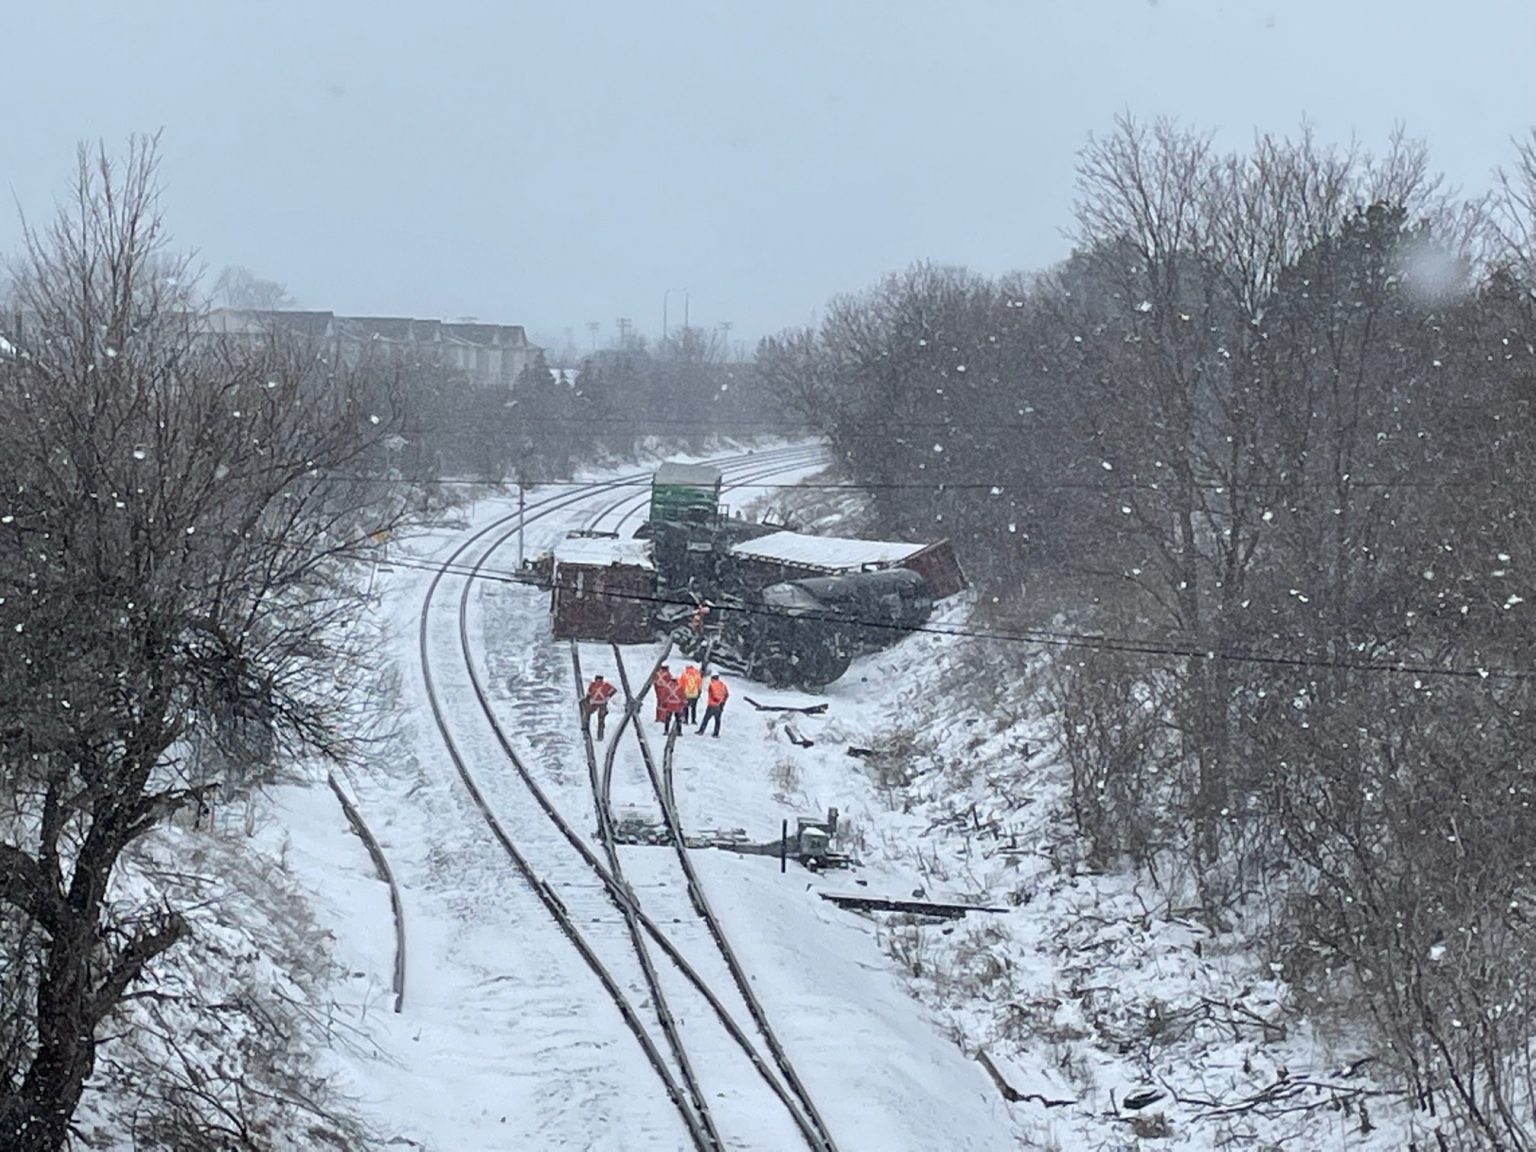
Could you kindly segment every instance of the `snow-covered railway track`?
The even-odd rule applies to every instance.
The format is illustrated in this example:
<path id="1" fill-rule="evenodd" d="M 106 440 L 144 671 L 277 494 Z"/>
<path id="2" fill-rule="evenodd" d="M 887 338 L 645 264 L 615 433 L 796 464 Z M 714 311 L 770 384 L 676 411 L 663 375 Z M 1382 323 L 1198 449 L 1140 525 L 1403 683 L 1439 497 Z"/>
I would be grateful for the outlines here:
<path id="1" fill-rule="evenodd" d="M 835 1152 L 835 1144 L 804 1094 L 785 1085 L 797 1083 L 792 1070 L 784 1077 L 787 1061 L 765 1058 L 716 987 L 721 982 L 701 976 L 696 960 L 690 961 L 668 935 L 653 926 L 657 923 L 685 923 L 701 913 L 697 905 L 655 911 L 656 896 L 651 897 L 652 907 L 641 915 L 659 946 L 686 980 L 692 992 L 702 1000 L 752 1066 L 753 1071 L 782 1106 L 808 1147 L 818 1152 Z M 591 741 L 583 736 L 589 751 L 589 772 L 599 833 L 616 874 L 621 874 L 611 806 L 608 802 L 614 757 L 627 728 L 631 726 L 640 734 L 639 709 L 644 692 L 638 696 L 631 692 L 622 660 L 617 664 L 627 702 L 608 743 L 600 771 Z M 743 997 L 746 1012 L 760 1028 L 767 1022 L 759 1006 L 754 1013 L 755 998 Z M 573 671 L 578 682 L 582 681 L 578 648 L 572 644 Z M 729 949 L 722 932 L 711 937 L 717 948 Z M 652 676 L 672 650 L 668 644 L 651 671 Z"/>
<path id="2" fill-rule="evenodd" d="M 633 892 L 615 870 L 606 869 L 540 788 L 496 718 L 478 670 L 468 625 L 469 589 L 487 560 L 517 531 L 518 516 L 509 516 L 475 534 L 438 568 L 422 605 L 419 640 L 423 677 L 439 733 L 457 771 L 493 835 L 545 909 L 585 961 L 635 1037 L 695 1147 L 702 1150 L 730 1147 L 717 1133 L 710 1108 L 698 1086 L 684 1044 L 642 940 L 642 930 L 665 951 L 672 966 L 708 1000 L 714 996 L 657 927 L 639 908 Z M 458 640 L 469 687 L 501 751 L 523 785 L 521 795 L 504 787 L 489 795 L 466 750 L 450 726 L 444 688 L 434 677 L 428 618 L 439 587 L 446 578 L 461 578 Z M 817 452 L 793 449 L 752 455 L 728 462 L 735 469 L 754 468 L 754 478 L 813 462 Z M 523 526 L 602 492 L 635 483 L 630 477 L 535 503 L 520 519 Z M 619 948 L 610 934 L 584 926 L 607 923 L 616 907 L 628 928 L 629 948 Z M 649 998 L 664 1043 L 658 1043 L 633 996 Z M 727 1031 L 744 1044 L 742 1030 L 727 1019 Z M 460 562 L 479 545 L 480 550 L 470 566 Z M 830 1144 L 809 1140 L 813 1149 L 830 1151 Z M 633 494 L 614 503 L 613 510 L 637 499 Z M 505 775 L 485 778 L 507 784 Z"/>
<path id="3" fill-rule="evenodd" d="M 679 1116 L 692 1145 L 701 1152 L 711 1152 L 714 1147 L 671 1068 L 610 965 L 598 955 L 542 869 L 537 869 L 517 841 L 528 839 L 523 828 L 515 824 L 510 831 L 493 808 L 450 725 L 445 697 L 434 674 L 430 638 L 430 619 L 433 600 L 443 579 L 453 573 L 461 558 L 486 536 L 505 528 L 507 535 L 532 521 L 624 483 L 621 479 L 560 497 L 542 501 L 473 535 L 442 564 L 430 583 L 420 612 L 419 641 L 420 664 L 427 698 L 445 748 L 457 772 L 493 836 L 539 902 L 594 975 L 632 1033 Z M 473 579 L 501 539 L 476 560 L 463 579 L 459 610 L 459 641 L 471 673 L 472 687 L 483 711 L 489 714 L 489 706 L 469 653 L 464 607 Z"/>
<path id="4" fill-rule="evenodd" d="M 638 719 L 641 699 L 667 654 L 665 650 L 637 696 L 632 690 L 620 647 L 611 646 L 626 701 L 626 717 L 636 717 L 635 734 L 655 802 L 660 810 L 684 880 L 690 906 L 707 930 L 741 1000 L 768 1049 L 768 1054 L 803 1113 L 795 1112 L 811 1147 L 834 1152 L 836 1145 L 829 1130 L 772 1027 L 765 1010 L 751 986 L 750 978 L 731 946 L 689 856 L 675 802 L 672 763 L 677 734 L 671 731 L 666 738 L 660 772 Z M 603 774 L 604 790 L 598 794 L 598 807 L 606 812 L 606 818 L 600 816 L 600 827 L 611 827 L 611 766 L 622 730 L 615 732 Z"/>
<path id="5" fill-rule="evenodd" d="M 396 947 L 392 983 L 396 1012 L 403 1011 L 407 949 L 402 896 L 381 842 L 372 832 L 354 799 L 346 796 L 333 777 L 328 780 L 350 824 L 363 842 L 380 876 L 389 888 Z M 638 473 L 605 483 L 595 483 L 587 487 L 581 496 L 552 496 L 536 502 L 524 511 L 500 519 L 474 536 L 470 544 L 490 533 L 513 526 L 521 519 L 526 524 L 585 498 L 592 492 L 627 487 L 644 481 L 648 474 Z M 771 460 L 810 460 L 817 456 L 819 449 L 789 448 L 747 454 L 729 459 L 755 463 Z M 589 527 L 637 498 L 631 493 L 608 505 L 587 521 Z M 438 569 L 446 574 L 452 566 L 452 560 Z M 734 481 L 732 488 L 749 481 Z"/>

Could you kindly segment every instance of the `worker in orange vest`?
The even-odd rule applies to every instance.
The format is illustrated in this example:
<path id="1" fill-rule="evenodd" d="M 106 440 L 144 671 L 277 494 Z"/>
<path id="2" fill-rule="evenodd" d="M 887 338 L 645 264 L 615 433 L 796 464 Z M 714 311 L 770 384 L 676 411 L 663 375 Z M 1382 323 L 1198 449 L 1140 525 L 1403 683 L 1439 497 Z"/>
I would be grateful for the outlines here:
<path id="1" fill-rule="evenodd" d="M 718 674 L 712 674 L 707 685 L 706 700 L 706 709 L 703 720 L 697 730 L 697 734 L 703 734 L 712 717 L 714 721 L 713 737 L 718 738 L 722 713 L 730 692 Z"/>
<path id="2" fill-rule="evenodd" d="M 665 723 L 667 716 L 662 705 L 662 684 L 673 678 L 668 665 L 662 664 L 653 675 L 652 685 L 655 698 L 656 712 L 656 720 L 660 723 Z"/>
<path id="3" fill-rule="evenodd" d="M 602 674 L 597 674 L 589 684 L 583 702 L 583 723 L 584 731 L 588 726 L 588 721 L 592 716 L 596 716 L 596 740 L 600 742 L 604 739 L 605 724 L 609 701 L 616 691 L 614 685 L 606 681 Z"/>
<path id="4" fill-rule="evenodd" d="M 662 719 L 664 735 L 674 731 L 680 735 L 683 729 L 683 716 L 686 711 L 686 700 L 680 682 L 675 678 L 669 676 L 658 684 L 656 688 L 658 713 Z"/>
<path id="5" fill-rule="evenodd" d="M 703 686 L 703 678 L 698 668 L 690 663 L 685 668 L 679 678 L 687 706 L 685 715 L 688 723 L 693 724 L 698 722 L 697 709 L 698 702 Z"/>

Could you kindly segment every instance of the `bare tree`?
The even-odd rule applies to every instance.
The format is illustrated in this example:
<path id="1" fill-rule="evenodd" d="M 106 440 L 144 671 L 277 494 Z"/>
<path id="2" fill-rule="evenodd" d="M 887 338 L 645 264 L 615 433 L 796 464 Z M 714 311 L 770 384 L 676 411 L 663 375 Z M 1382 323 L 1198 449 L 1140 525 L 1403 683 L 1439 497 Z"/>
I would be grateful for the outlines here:
<path id="1" fill-rule="evenodd" d="M 213 289 L 213 300 L 230 308 L 258 311 L 272 311 L 296 308 L 297 302 L 282 283 L 261 278 L 244 266 L 226 266 L 216 278 Z"/>
<path id="2" fill-rule="evenodd" d="M 1516 142 L 1516 158 L 1513 170 L 1501 170 L 1498 177 L 1499 195 L 1495 201 L 1496 226 L 1505 248 L 1507 258 L 1516 265 L 1527 280 L 1536 279 L 1536 128 L 1532 128 L 1524 139 Z"/>
<path id="3" fill-rule="evenodd" d="M 61 1149 L 93 1066 L 100 1032 L 149 966 L 187 932 L 184 918 L 169 904 L 132 907 L 114 887 L 115 873 L 128 848 L 202 791 L 182 758 L 189 732 L 200 725 L 258 724 L 281 747 L 345 758 L 356 745 L 332 669 L 351 656 L 344 623 L 358 606 L 349 567 L 371 532 L 392 528 L 400 513 L 352 479 L 397 423 L 388 395 L 276 337 L 256 348 L 213 342 L 194 305 L 183 261 L 169 254 L 157 205 L 155 142 L 136 139 L 121 164 L 82 150 L 72 195 L 48 230 L 28 230 L 26 257 L 16 279 L 23 320 L 0 370 L 0 488 L 8 494 L 0 532 L 0 618 L 10 647 L 0 714 L 0 764 L 8 804 L 0 831 L 0 894 L 9 990 L 20 987 L 0 1042 L 0 1145 L 23 1152 Z"/>
<path id="4" fill-rule="evenodd" d="M 1536 758 L 1536 707 L 1528 674 L 1536 649 L 1525 614 L 1536 600 L 1532 395 L 1536 385 L 1535 136 L 1492 205 L 1448 196 L 1421 146 L 1399 135 L 1381 156 L 1320 146 L 1307 131 L 1224 156 L 1199 132 L 1126 120 L 1082 153 L 1076 251 L 1048 275 L 987 285 L 923 265 L 832 304 L 820 332 L 789 333 L 761 346 L 757 368 L 784 401 L 820 421 L 851 477 L 871 484 L 873 505 L 893 531 L 959 530 L 968 568 L 995 597 L 1042 557 L 1077 578 L 1064 611 L 1081 637 L 1050 678 L 1076 824 L 1095 867 L 1127 858 L 1182 903 L 1197 894 L 1212 924 L 1259 923 L 1297 988 L 1374 1024 L 1385 1058 L 1465 1146 L 1530 1148 L 1536 1083 L 1527 1054 L 1536 1014 L 1528 976 L 1536 951 L 1529 923 L 1536 836 L 1529 781 Z M 1038 601 L 1021 596 L 1005 609 L 1039 623 Z"/>
<path id="5" fill-rule="evenodd" d="M 1181 691 L 1127 662 L 1095 668 L 1093 676 L 1142 678 L 1129 694 L 1067 674 L 1061 722 L 1072 764 L 1090 785 L 1131 771 L 1120 757 L 1143 702 L 1156 697 L 1183 738 L 1194 788 L 1181 788 L 1178 762 L 1140 802 L 1143 822 L 1186 816 L 1209 913 L 1247 898 L 1257 873 L 1282 874 L 1292 901 L 1274 910 L 1296 982 L 1368 1016 L 1426 1107 L 1449 1111 L 1479 1146 L 1528 1147 L 1527 993 L 1522 973 L 1529 938 L 1508 910 L 1523 906 L 1534 828 L 1522 800 L 1532 744 L 1527 687 L 1463 674 L 1414 680 L 1390 671 L 1399 662 L 1448 671 L 1493 662 L 1526 666 L 1525 631 L 1509 621 L 1526 594 L 1524 569 L 1509 560 L 1533 537 L 1511 478 L 1527 475 L 1532 332 L 1527 291 L 1497 279 L 1476 283 L 1484 228 L 1481 206 L 1443 198 L 1421 147 L 1399 139 L 1381 159 L 1262 139 L 1249 156 L 1201 159 L 1201 139 L 1123 124 L 1115 137 L 1089 150 L 1084 242 L 1113 301 L 1090 300 L 1064 310 L 1082 336 L 1096 446 L 1133 485 L 1104 502 L 1106 517 L 1122 514 L 1130 602 L 1166 619 Z M 1097 786 L 1077 815 L 1097 844 L 1113 838 L 1135 808 Z"/>

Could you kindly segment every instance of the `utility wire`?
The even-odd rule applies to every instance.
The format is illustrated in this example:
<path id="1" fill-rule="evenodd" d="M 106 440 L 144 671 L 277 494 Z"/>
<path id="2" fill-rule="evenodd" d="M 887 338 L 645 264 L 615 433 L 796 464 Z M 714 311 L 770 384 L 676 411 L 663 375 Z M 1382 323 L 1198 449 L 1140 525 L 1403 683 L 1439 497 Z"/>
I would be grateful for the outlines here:
<path id="1" fill-rule="evenodd" d="M 818 491 L 987 491 L 993 495 L 1073 490 L 1115 493 L 1130 491 L 1175 492 L 1181 487 L 1172 477 L 1155 482 L 1137 478 L 1109 479 L 1107 473 L 1104 479 L 1020 483 L 1012 480 L 979 480 L 887 482 L 869 481 L 766 481 L 737 485 Z M 1512 489 L 1516 486 L 1496 479 L 1455 481 L 1451 480 L 1369 480 L 1353 478 L 1344 483 L 1346 488 L 1431 490 L 1452 489 Z M 1339 490 L 1336 480 L 1294 480 L 1278 481 L 1242 481 L 1236 484 L 1197 480 L 1188 486 L 1198 490 L 1220 494 L 1232 490 Z M 480 487 L 492 487 L 509 482 L 453 478 L 399 477 L 356 474 L 336 475 L 336 479 L 362 483 Z M 536 482 L 535 489 L 589 488 L 591 481 L 554 480 Z M 612 482 L 611 487 L 650 488 L 653 482 L 649 477 Z M 812 461 L 804 466 L 820 468 L 826 464 Z"/>
<path id="2" fill-rule="evenodd" d="M 919 634 L 1066 649 L 1238 663 L 1300 669 L 1313 668 L 1475 680 L 1523 681 L 1536 679 L 1536 670 L 1493 666 L 1449 667 L 1402 661 L 1362 660 L 1301 654 L 1267 653 L 1123 636 L 1040 629 L 1009 630 L 937 625 L 902 626 L 888 621 L 837 613 L 804 612 L 787 618 L 791 620 L 853 626 L 902 634 Z M 605 591 L 604 600 L 674 607 L 698 603 L 699 597 L 678 601 L 661 596 Z M 510 572 L 483 568 L 456 574 L 499 583 L 530 585 L 532 581 Z M 765 605 L 712 604 L 717 611 L 786 618 L 785 614 Z M 394 559 L 387 564 L 435 572 L 442 568 L 428 561 Z"/>

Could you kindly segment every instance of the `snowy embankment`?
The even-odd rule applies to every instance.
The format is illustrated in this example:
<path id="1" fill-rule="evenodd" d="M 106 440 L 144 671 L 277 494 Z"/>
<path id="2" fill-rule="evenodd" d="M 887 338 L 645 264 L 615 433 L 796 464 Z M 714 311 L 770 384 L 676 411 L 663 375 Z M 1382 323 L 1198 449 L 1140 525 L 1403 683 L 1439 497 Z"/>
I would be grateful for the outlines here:
<path id="1" fill-rule="evenodd" d="M 1006 907 L 1005 914 L 973 913 L 957 924 L 877 912 L 873 930 L 917 997 L 969 1054 L 987 1053 L 1025 1146 L 1083 1149 L 1130 1147 L 1143 1138 L 1180 1148 L 1288 1148 L 1310 1144 L 1353 1149 L 1401 1149 L 1424 1121 L 1369 1076 L 1369 1053 L 1354 1037 L 1319 1030 L 1283 982 L 1283 966 L 1200 924 L 1196 910 L 1173 906 L 1146 877 L 1085 869 L 1070 820 L 1068 770 L 1058 762 L 1030 684 L 1011 683 L 1000 694 L 985 641 L 927 634 L 860 662 L 827 692 L 828 716 L 794 720 L 814 748 L 782 745 L 786 776 L 810 808 L 838 805 L 852 827 L 866 891 Z M 943 629 L 964 626 L 967 606 L 955 603 L 935 622 Z M 833 873 L 812 883 L 847 892 L 853 877 Z"/>

